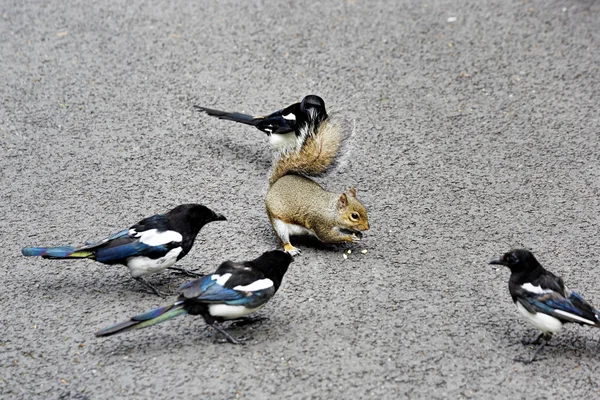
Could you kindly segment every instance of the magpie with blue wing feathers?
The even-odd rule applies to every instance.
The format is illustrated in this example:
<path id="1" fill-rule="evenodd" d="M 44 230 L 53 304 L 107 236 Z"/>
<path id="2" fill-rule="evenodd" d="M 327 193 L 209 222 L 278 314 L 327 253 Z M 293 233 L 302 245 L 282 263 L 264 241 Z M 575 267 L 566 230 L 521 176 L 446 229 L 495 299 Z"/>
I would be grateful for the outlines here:
<path id="1" fill-rule="evenodd" d="M 540 344 L 528 360 L 517 360 L 526 363 L 533 362 L 538 354 L 551 338 L 553 334 L 558 332 L 564 323 L 576 323 L 589 326 L 600 327 L 600 312 L 587 302 L 578 294 L 565 286 L 563 279 L 544 269 L 531 252 L 523 249 L 516 249 L 506 253 L 497 260 L 493 260 L 489 264 L 504 265 L 510 269 L 509 289 L 512 299 L 521 315 L 542 332 L 533 340 L 523 340 L 523 344 Z"/>
<path id="2" fill-rule="evenodd" d="M 244 319 L 250 314 L 263 307 L 276 293 L 289 266 L 293 259 L 288 253 L 278 250 L 263 253 L 260 257 L 253 260 L 239 263 L 228 261 L 221 264 L 214 273 L 180 286 L 181 294 L 175 303 L 132 317 L 128 320 L 101 330 L 94 334 L 98 337 L 107 336 L 133 329 L 138 329 L 157 324 L 184 314 L 201 315 L 207 324 L 222 334 L 230 343 L 239 344 L 243 342 L 243 338 L 235 338 L 214 323 L 228 320 L 235 320 Z"/>
<path id="3" fill-rule="evenodd" d="M 323 99 L 315 95 L 308 95 L 298 102 L 265 116 L 255 116 L 234 112 L 227 112 L 208 108 L 196 105 L 194 107 L 198 110 L 220 119 L 228 120 L 253 126 L 265 133 L 269 136 L 269 142 L 273 148 L 278 150 L 287 149 L 299 149 L 306 139 L 307 135 L 318 134 L 318 130 L 321 125 L 328 117 Z M 313 127 L 316 132 L 309 132 L 309 127 Z"/>
<path id="4" fill-rule="evenodd" d="M 130 270 L 132 277 L 151 289 L 156 294 L 162 296 L 161 292 L 151 284 L 144 279 L 148 276 L 169 269 L 188 272 L 180 268 L 172 267 L 176 262 L 188 254 L 194 243 L 196 237 L 203 226 L 211 221 L 225 221 L 225 217 L 200 204 L 182 204 L 164 214 L 159 214 L 146 218 L 129 228 L 116 233 L 96 242 L 90 242 L 78 247 L 69 246 L 51 247 L 24 247 L 21 252 L 25 256 L 38 256 L 49 259 L 91 259 L 104 264 L 119 264 L 126 265 Z"/>

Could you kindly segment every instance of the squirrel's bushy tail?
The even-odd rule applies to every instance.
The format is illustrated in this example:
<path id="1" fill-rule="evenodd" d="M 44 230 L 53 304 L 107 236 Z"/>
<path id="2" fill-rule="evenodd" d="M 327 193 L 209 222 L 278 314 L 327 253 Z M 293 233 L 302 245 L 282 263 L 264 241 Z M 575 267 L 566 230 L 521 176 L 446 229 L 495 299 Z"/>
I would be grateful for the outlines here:
<path id="1" fill-rule="evenodd" d="M 328 119 L 320 124 L 315 133 L 313 126 L 308 126 L 304 135 L 305 139 L 299 149 L 291 150 L 284 150 L 277 154 L 274 163 L 269 180 L 269 185 L 273 185 L 276 181 L 285 175 L 293 173 L 308 176 L 317 176 L 326 172 L 334 163 L 342 143 L 343 135 L 343 130 L 341 125 Z"/>
<path id="2" fill-rule="evenodd" d="M 128 320 L 108 327 L 95 332 L 95 336 L 99 337 L 112 335 L 118 333 L 133 329 L 139 329 L 160 323 L 186 313 L 188 312 L 183 307 L 182 301 L 175 304 L 155 309 L 139 315 L 132 317 Z"/>

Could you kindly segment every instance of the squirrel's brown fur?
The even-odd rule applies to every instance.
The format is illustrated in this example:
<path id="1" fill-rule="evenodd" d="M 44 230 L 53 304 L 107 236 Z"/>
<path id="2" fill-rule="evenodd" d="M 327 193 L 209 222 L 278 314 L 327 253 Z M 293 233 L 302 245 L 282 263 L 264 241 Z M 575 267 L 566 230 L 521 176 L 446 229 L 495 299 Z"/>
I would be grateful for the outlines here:
<path id="1" fill-rule="evenodd" d="M 268 215 L 273 228 L 282 242 L 284 249 L 294 255 L 300 251 L 291 245 L 289 235 L 311 234 L 326 243 L 354 242 L 362 237 L 361 231 L 369 229 L 368 216 L 365 208 L 356 197 L 356 190 L 352 188 L 346 193 L 338 194 L 327 191 L 308 177 L 323 174 L 334 162 L 340 149 L 342 138 L 342 127 L 338 124 L 325 120 L 313 134 L 304 135 L 305 139 L 299 150 L 283 151 L 275 161 L 269 180 L 269 189 L 265 201 Z M 312 132 L 313 127 L 309 126 L 306 132 Z"/>

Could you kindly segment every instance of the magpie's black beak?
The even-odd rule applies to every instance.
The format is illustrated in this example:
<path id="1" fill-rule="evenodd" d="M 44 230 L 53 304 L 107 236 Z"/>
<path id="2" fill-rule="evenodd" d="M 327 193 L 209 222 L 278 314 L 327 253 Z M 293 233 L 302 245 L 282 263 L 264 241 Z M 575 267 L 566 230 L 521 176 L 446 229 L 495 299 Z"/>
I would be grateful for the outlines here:
<path id="1" fill-rule="evenodd" d="M 224 215 L 216 213 L 215 212 L 215 216 L 214 221 L 227 221 L 227 219 Z"/>
<path id="2" fill-rule="evenodd" d="M 499 259 L 490 261 L 489 264 L 494 265 L 502 265 L 506 266 L 508 264 L 501 258 Z"/>

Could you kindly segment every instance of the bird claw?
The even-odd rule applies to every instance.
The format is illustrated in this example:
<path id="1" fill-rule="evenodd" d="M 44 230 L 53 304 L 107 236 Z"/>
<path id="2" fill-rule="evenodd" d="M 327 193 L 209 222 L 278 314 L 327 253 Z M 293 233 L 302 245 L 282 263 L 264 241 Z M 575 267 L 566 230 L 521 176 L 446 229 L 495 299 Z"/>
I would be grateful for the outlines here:
<path id="1" fill-rule="evenodd" d="M 262 322 L 270 319 L 267 317 L 257 317 L 253 318 L 242 318 L 238 320 L 234 321 L 230 324 L 230 327 L 243 327 L 251 325 L 258 323 L 262 323 Z"/>
<path id="2" fill-rule="evenodd" d="M 201 274 L 193 272 L 194 271 L 198 270 L 200 268 L 192 269 L 194 270 L 189 270 L 184 268 L 174 267 L 168 267 L 167 269 L 171 270 L 173 274 L 174 273 L 191 277 L 197 278 L 206 276 L 205 274 Z"/>
<path id="3" fill-rule="evenodd" d="M 536 338 L 537 339 L 522 339 L 521 342 L 523 345 L 528 346 L 532 345 L 536 345 L 540 343 L 540 340 Z"/>
<path id="4" fill-rule="evenodd" d="M 534 357 L 527 358 L 517 357 L 514 358 L 513 361 L 522 363 L 523 364 L 527 365 L 539 360 L 534 354 Z"/>
<path id="5" fill-rule="evenodd" d="M 235 338 L 231 336 L 227 338 L 225 338 L 217 339 L 217 342 L 222 344 L 227 343 L 229 343 L 239 345 L 243 345 L 248 341 L 252 339 L 251 337 L 240 336 L 240 337 Z"/>
<path id="6" fill-rule="evenodd" d="M 162 298 L 166 298 L 168 294 L 162 292 L 153 285 L 148 282 L 144 279 L 140 277 L 138 277 L 133 279 L 141 283 L 147 288 L 154 294 Z"/>

